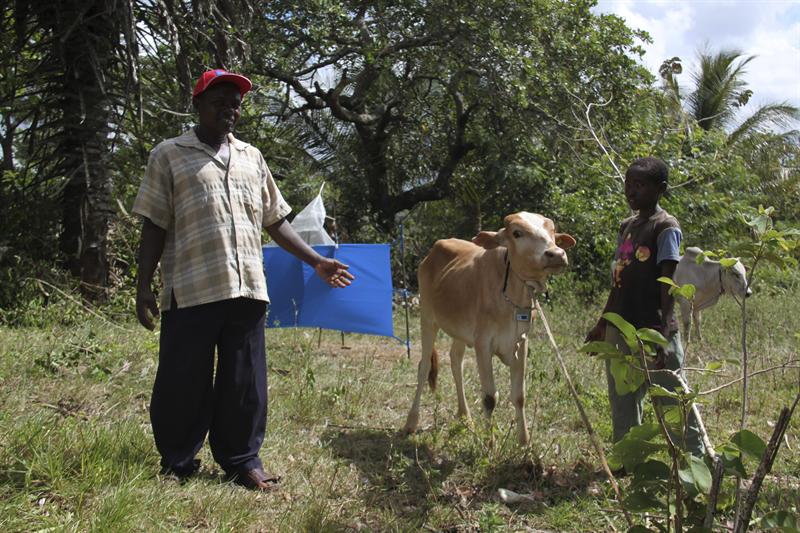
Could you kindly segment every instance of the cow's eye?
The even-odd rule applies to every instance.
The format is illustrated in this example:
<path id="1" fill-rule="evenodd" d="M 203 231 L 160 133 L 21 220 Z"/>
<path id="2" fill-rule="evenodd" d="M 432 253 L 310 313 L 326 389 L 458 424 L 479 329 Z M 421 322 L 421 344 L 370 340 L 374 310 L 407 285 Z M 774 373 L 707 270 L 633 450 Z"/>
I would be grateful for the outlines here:
<path id="1" fill-rule="evenodd" d="M 519 230 L 514 230 L 513 233 L 513 237 L 515 238 L 519 238 L 523 235 L 522 234 Z"/>

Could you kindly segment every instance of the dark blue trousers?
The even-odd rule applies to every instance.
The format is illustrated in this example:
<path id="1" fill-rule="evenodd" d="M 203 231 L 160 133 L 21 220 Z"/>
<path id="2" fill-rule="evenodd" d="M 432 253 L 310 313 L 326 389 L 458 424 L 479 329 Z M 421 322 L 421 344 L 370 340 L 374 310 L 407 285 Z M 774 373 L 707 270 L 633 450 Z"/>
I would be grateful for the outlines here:
<path id="1" fill-rule="evenodd" d="M 258 454 L 264 438 L 267 419 L 267 381 L 265 339 L 266 302 L 240 298 L 178 309 L 173 297 L 171 309 L 162 313 L 161 322 L 159 363 L 152 394 L 150 413 L 156 447 L 160 454 L 162 467 L 179 475 L 188 475 L 196 471 L 199 462 L 194 459 L 208 434 L 214 460 L 230 475 L 240 468 L 262 468 Z M 216 372 L 214 365 L 215 349 L 217 353 Z"/>

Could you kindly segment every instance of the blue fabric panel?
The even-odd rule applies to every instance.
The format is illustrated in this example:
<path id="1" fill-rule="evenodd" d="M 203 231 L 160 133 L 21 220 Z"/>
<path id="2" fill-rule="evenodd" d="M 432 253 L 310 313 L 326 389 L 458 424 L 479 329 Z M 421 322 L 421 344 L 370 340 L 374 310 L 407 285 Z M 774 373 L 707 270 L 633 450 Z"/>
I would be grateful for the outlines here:
<path id="1" fill-rule="evenodd" d="M 301 262 L 292 255 L 278 247 L 264 247 L 263 250 L 265 274 L 267 278 L 268 292 L 270 303 L 267 318 L 267 327 L 290 327 L 295 325 L 303 299 L 304 287 L 303 271 L 301 267 Z"/>
<path id="2" fill-rule="evenodd" d="M 337 248 L 333 246 L 313 246 L 316 251 L 325 257 L 333 257 L 350 266 L 350 271 L 356 278 L 350 286 L 343 289 L 332 289 L 323 282 L 310 267 L 279 247 L 263 247 L 264 263 L 269 295 L 271 302 L 267 322 L 267 327 L 318 327 L 351 332 L 372 334 L 393 337 L 392 306 L 392 288 L 390 264 L 390 250 L 388 244 L 342 244 Z"/>

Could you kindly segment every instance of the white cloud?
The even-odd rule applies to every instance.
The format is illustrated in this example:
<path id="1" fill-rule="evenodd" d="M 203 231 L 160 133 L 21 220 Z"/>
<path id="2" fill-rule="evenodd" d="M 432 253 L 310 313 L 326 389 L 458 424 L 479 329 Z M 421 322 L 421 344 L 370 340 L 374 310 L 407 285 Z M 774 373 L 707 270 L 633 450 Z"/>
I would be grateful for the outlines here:
<path id="1" fill-rule="evenodd" d="M 645 45 L 644 64 L 655 76 L 662 61 L 675 55 L 682 59 L 684 73 L 678 80 L 684 85 L 691 83 L 690 73 L 694 71 L 697 51 L 707 46 L 710 51 L 735 48 L 747 55 L 757 56 L 748 66 L 745 78 L 754 94 L 752 102 L 756 104 L 787 101 L 800 108 L 800 0 L 600 0 L 594 11 L 615 14 L 625 19 L 628 26 L 647 31 L 653 40 L 652 44 Z"/>

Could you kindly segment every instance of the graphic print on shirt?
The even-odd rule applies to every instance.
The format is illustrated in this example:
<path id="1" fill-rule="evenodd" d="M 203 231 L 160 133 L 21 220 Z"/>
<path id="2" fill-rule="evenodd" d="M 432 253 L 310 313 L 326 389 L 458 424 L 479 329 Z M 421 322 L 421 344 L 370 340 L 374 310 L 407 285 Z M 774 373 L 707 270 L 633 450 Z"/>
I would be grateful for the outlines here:
<path id="1" fill-rule="evenodd" d="M 613 271 L 613 279 L 615 287 L 621 287 L 622 271 L 635 259 L 641 262 L 645 262 L 651 257 L 651 252 L 649 247 L 642 245 L 638 245 L 633 242 L 631 233 L 629 231 L 623 241 L 619 246 L 616 253 L 616 258 Z"/>

